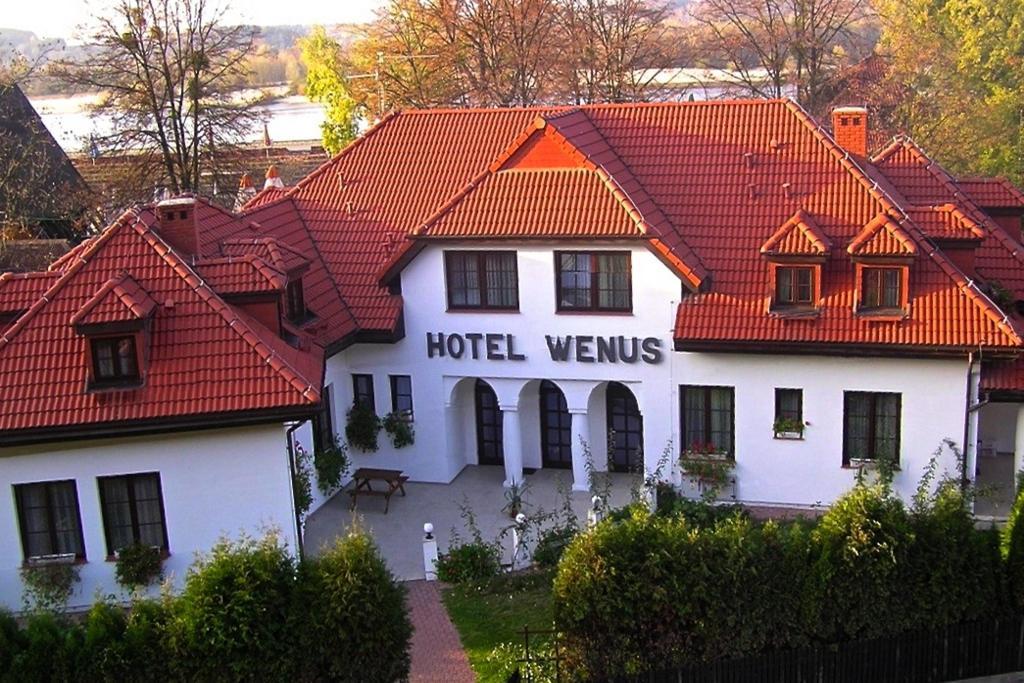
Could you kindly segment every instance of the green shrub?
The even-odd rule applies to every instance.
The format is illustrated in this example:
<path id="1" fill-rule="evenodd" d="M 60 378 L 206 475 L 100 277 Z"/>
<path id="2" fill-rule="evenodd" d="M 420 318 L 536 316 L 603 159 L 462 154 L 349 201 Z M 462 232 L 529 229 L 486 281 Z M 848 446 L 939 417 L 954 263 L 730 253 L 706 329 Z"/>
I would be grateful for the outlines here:
<path id="1" fill-rule="evenodd" d="M 314 559 L 305 561 L 299 570 L 299 588 L 292 619 L 293 629 L 302 634 L 301 651 L 296 654 L 306 668 L 305 677 L 311 680 L 320 680 L 383 683 L 407 679 L 410 664 L 409 651 L 412 629 L 406 610 L 404 588 L 395 581 L 369 536 L 356 530 L 338 541 Z"/>
<path id="2" fill-rule="evenodd" d="M 19 628 L 17 622 L 10 613 L 0 610 L 0 682 L 6 683 L 8 679 L 7 674 L 11 669 L 16 658 L 27 646 L 27 642 L 23 632 Z"/>
<path id="3" fill-rule="evenodd" d="M 125 588 L 131 590 L 137 587 L 147 586 L 162 576 L 162 565 L 163 561 L 161 549 L 153 546 L 140 543 L 134 543 L 119 550 L 115 568 L 115 576 L 118 583 Z"/>
<path id="4" fill-rule="evenodd" d="M 81 631 L 53 613 L 47 612 L 38 612 L 30 615 L 23 633 L 22 649 L 14 655 L 5 680 L 11 681 L 61 681 L 72 680 L 81 640 Z"/>
<path id="5" fill-rule="evenodd" d="M 393 445 L 396 449 L 405 447 L 414 443 L 415 437 L 413 425 L 409 413 L 404 411 L 393 411 L 384 416 L 382 423 L 384 430 L 390 435 Z"/>
<path id="6" fill-rule="evenodd" d="M 289 678 L 296 661 L 288 623 L 295 586 L 295 563 L 276 535 L 269 534 L 260 539 L 243 538 L 236 542 L 220 541 L 206 557 L 200 557 L 189 571 L 171 626 L 171 639 L 181 676 L 189 679 L 242 681 Z"/>
<path id="7" fill-rule="evenodd" d="M 455 584 L 476 583 L 486 581 L 500 572 L 500 551 L 497 545 L 479 540 L 464 542 L 454 540 L 447 552 L 440 554 L 436 566 L 438 578 L 442 581 Z"/>
<path id="8" fill-rule="evenodd" d="M 1003 531 L 1001 542 L 1001 548 L 1005 563 L 1008 586 L 1013 603 L 1017 609 L 1024 609 L 1024 488 L 1020 488 L 1011 510 L 1007 524 Z"/>

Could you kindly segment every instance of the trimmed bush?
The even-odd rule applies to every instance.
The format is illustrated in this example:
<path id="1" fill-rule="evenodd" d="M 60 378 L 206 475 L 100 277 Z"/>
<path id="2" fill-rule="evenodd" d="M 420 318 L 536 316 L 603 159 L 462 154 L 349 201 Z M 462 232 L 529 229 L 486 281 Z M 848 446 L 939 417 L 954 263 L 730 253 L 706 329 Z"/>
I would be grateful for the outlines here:
<path id="1" fill-rule="evenodd" d="M 905 630 L 909 626 L 908 595 L 899 580 L 903 565 L 907 562 L 913 538 L 910 520 L 904 505 L 883 485 L 860 485 L 840 498 L 820 520 L 812 534 L 813 548 L 813 600 L 816 607 L 817 631 L 827 640 L 879 637 L 887 633 Z"/>
<path id="2" fill-rule="evenodd" d="M 80 629 L 72 627 L 53 613 L 47 612 L 38 612 L 30 615 L 23 633 L 22 649 L 13 656 L 9 669 L 6 673 L 5 681 L 60 681 L 73 680 L 78 651 L 80 647 L 81 637 Z"/>
<path id="3" fill-rule="evenodd" d="M 406 612 L 404 587 L 397 584 L 370 538 L 364 533 L 355 531 L 340 539 L 316 558 L 303 563 L 299 572 L 299 589 L 293 614 L 293 628 L 303 635 L 296 657 L 302 661 L 307 679 L 375 683 L 405 680 L 409 674 L 412 627 Z"/>
<path id="4" fill-rule="evenodd" d="M 27 646 L 27 641 L 24 634 L 19 628 L 17 623 L 13 616 L 6 611 L 0 610 L 0 682 L 6 683 L 9 679 L 6 675 L 11 669 L 16 658 Z"/>
<path id="5" fill-rule="evenodd" d="M 186 577 L 185 588 L 178 600 L 170 634 L 179 676 L 190 679 L 242 681 L 290 678 L 297 661 L 292 646 L 293 631 L 288 626 L 295 586 L 295 563 L 276 535 L 268 535 L 260 539 L 244 538 L 236 542 L 220 541 L 208 556 L 199 558 Z"/>

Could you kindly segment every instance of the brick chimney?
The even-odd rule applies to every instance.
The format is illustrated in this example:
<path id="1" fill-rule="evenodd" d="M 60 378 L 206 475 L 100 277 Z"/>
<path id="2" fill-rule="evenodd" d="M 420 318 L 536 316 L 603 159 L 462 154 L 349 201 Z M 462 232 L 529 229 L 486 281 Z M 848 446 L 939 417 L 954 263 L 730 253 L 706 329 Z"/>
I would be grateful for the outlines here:
<path id="1" fill-rule="evenodd" d="M 835 108 L 832 113 L 833 135 L 836 142 L 843 148 L 852 155 L 866 157 L 868 153 L 868 112 L 866 107 L 858 106 L 849 106 Z"/>
<path id="2" fill-rule="evenodd" d="M 195 199 L 191 197 L 180 197 L 162 201 L 157 204 L 157 210 L 160 236 L 182 255 L 190 256 L 197 255 L 199 251 L 199 240 L 195 217 Z"/>

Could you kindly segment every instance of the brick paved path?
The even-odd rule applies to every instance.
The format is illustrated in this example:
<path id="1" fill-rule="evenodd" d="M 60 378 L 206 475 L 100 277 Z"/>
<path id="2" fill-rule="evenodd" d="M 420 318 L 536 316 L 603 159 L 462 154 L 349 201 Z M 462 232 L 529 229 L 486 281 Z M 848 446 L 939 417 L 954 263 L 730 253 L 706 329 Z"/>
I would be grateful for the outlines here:
<path id="1" fill-rule="evenodd" d="M 406 582 L 411 620 L 414 628 L 411 650 L 411 683 L 474 683 L 475 678 L 461 645 L 459 636 L 442 603 L 438 583 L 419 580 Z"/>

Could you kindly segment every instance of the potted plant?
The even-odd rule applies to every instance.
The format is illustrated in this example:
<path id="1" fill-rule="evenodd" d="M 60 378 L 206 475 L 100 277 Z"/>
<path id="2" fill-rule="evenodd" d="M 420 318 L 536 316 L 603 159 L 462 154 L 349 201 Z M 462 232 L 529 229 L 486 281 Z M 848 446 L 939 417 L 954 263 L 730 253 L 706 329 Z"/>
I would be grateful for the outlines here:
<path id="1" fill-rule="evenodd" d="M 682 454 L 681 459 L 718 460 L 724 461 L 729 459 L 729 454 L 727 450 L 716 447 L 712 442 L 700 442 L 694 441 Z"/>
<path id="2" fill-rule="evenodd" d="M 401 448 L 410 445 L 414 443 L 414 433 L 411 416 L 408 411 L 392 411 L 383 418 L 383 428 L 390 435 L 392 443 L 395 448 Z"/>
<path id="3" fill-rule="evenodd" d="M 698 443 L 694 442 L 680 457 L 680 466 L 683 472 L 693 480 L 701 494 L 702 499 L 709 501 L 717 500 L 722 489 L 727 485 L 733 482 L 732 471 L 735 463 L 729 458 L 729 453 L 709 443 Z"/>
<path id="4" fill-rule="evenodd" d="M 523 498 L 528 489 L 528 485 L 513 480 L 510 485 L 505 491 L 506 503 L 501 510 L 506 513 L 514 520 L 524 507 L 524 502 Z"/>
<path id="5" fill-rule="evenodd" d="M 794 418 L 784 417 L 778 417 L 773 424 L 774 437 L 780 439 L 802 439 L 804 431 L 805 425 L 803 421 Z"/>

